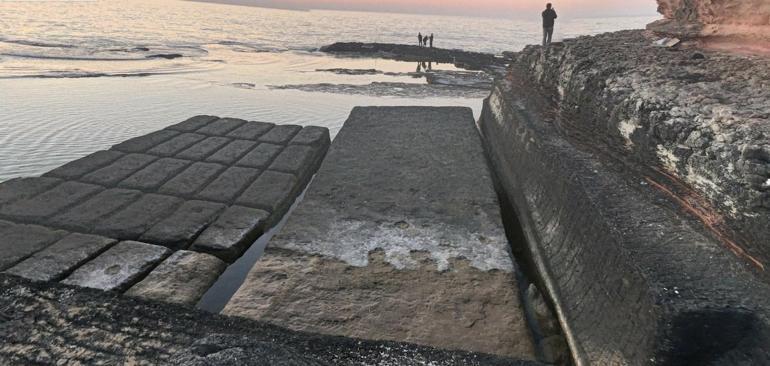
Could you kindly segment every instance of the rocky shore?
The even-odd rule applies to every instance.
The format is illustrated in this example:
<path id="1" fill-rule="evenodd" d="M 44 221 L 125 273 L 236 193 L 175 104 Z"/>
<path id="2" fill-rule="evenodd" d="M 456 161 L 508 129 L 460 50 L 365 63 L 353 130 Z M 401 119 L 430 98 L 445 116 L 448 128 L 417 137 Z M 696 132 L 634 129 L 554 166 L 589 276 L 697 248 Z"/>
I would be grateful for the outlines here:
<path id="1" fill-rule="evenodd" d="M 339 42 L 319 48 L 321 52 L 349 56 L 354 55 L 383 58 L 402 61 L 417 62 L 430 62 L 449 63 L 461 68 L 472 70 L 480 70 L 492 67 L 504 67 L 506 60 L 492 54 L 455 50 L 399 44 L 367 43 L 349 43 Z"/>

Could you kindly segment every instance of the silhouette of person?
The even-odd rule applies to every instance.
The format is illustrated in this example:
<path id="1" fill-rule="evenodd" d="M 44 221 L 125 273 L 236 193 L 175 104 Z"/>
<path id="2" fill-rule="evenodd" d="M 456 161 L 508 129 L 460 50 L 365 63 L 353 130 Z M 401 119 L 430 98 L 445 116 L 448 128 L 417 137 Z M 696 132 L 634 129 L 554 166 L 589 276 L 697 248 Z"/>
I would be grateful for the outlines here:
<path id="1" fill-rule="evenodd" d="M 417 68 L 416 72 L 419 73 L 422 71 L 421 68 L 421 64 L 418 60 L 417 64 Z"/>
<path id="2" fill-rule="evenodd" d="M 551 44 L 555 21 L 557 15 L 555 11 L 552 7 L 551 3 L 546 4 L 546 10 L 542 11 L 543 27 L 543 46 L 545 47 Z"/>
<path id="3" fill-rule="evenodd" d="M 433 44 L 434 36 L 432 32 L 429 38 L 430 43 L 430 47 L 433 48 Z"/>
<path id="4" fill-rule="evenodd" d="M 418 41 L 420 46 L 423 46 L 423 37 L 421 33 L 418 33 Z"/>
<path id="5" fill-rule="evenodd" d="M 431 71 L 432 71 L 432 62 L 428 62 L 428 70 Z"/>

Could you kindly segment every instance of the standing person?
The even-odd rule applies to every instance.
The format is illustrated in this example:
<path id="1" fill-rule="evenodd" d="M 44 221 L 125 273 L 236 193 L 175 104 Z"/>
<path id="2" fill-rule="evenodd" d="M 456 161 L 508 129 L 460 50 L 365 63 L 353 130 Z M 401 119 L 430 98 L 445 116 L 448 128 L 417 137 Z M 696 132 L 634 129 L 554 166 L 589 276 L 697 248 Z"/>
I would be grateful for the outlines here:
<path id="1" fill-rule="evenodd" d="M 430 44 L 430 48 L 433 48 L 433 44 L 434 36 L 432 32 L 429 38 Z"/>
<path id="2" fill-rule="evenodd" d="M 546 6 L 546 10 L 542 12 L 543 24 L 543 46 L 545 47 L 551 44 L 552 37 L 554 29 L 555 19 L 558 17 L 550 2 Z"/>
<path id="3" fill-rule="evenodd" d="M 420 46 L 424 45 L 423 44 L 423 37 L 421 33 L 418 33 L 418 41 Z"/>

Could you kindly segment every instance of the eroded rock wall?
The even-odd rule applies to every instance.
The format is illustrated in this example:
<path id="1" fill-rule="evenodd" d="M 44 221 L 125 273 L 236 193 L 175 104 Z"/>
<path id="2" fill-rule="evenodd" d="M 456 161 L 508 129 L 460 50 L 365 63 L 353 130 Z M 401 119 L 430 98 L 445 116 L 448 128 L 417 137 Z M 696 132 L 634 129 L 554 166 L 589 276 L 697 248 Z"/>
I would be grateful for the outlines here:
<path id="1" fill-rule="evenodd" d="M 666 19 L 651 24 L 650 29 L 686 38 L 709 37 L 719 36 L 736 37 L 767 41 L 770 40 L 770 3 L 766 0 L 658 0 L 658 10 Z"/>

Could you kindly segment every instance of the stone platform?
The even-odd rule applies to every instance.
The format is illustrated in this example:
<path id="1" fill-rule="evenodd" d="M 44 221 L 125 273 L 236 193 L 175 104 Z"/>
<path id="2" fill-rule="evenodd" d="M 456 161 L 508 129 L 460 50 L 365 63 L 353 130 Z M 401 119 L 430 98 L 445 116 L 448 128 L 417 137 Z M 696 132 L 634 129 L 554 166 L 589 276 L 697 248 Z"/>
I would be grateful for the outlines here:
<path id="1" fill-rule="evenodd" d="M 17 179 L 0 184 L 0 234 L 4 239 L 0 243 L 0 271 L 36 280 L 57 281 L 105 290 L 125 291 L 142 279 L 131 294 L 193 305 L 230 262 L 238 258 L 263 232 L 281 219 L 318 168 L 331 142 L 326 128 L 274 124 L 208 116 L 197 116 L 168 128 L 129 140 L 52 170 L 41 177 Z"/>
<path id="2" fill-rule="evenodd" d="M 482 352 L 524 359 L 534 359 L 533 341 L 523 312 L 510 248 L 503 229 L 498 201 L 471 110 L 462 108 L 356 107 L 333 143 L 328 156 L 304 198 L 280 233 L 270 242 L 263 257 L 252 269 L 245 282 L 225 309 L 225 314 L 262 320 L 292 329 L 381 340 L 398 340 L 443 348 Z"/>

